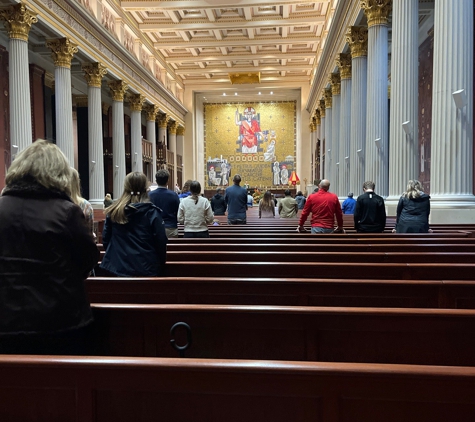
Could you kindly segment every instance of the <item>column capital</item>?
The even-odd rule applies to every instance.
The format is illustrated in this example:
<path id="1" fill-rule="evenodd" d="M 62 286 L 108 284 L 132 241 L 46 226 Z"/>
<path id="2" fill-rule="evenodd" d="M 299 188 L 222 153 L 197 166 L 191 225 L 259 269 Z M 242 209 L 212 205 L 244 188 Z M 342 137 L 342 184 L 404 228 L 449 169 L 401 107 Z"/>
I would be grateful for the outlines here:
<path id="1" fill-rule="evenodd" d="M 180 125 L 179 127 L 178 125 L 177 131 L 177 135 L 182 136 L 184 136 L 185 132 L 185 127 Z"/>
<path id="2" fill-rule="evenodd" d="M 114 80 L 116 81 L 112 81 L 108 84 L 112 95 L 113 101 L 123 102 L 124 100 L 125 94 L 129 87 L 127 82 L 122 80 Z"/>
<path id="3" fill-rule="evenodd" d="M 131 111 L 141 112 L 145 101 L 145 97 L 141 94 L 132 94 L 128 96 L 127 101 L 129 102 L 129 106 Z"/>
<path id="4" fill-rule="evenodd" d="M 170 121 L 170 116 L 165 115 L 167 114 L 163 114 L 158 117 L 158 124 L 159 128 L 164 128 L 166 129 L 168 125 L 169 119 Z"/>
<path id="5" fill-rule="evenodd" d="M 339 66 L 341 79 L 351 79 L 352 73 L 352 58 L 351 54 L 347 53 L 340 53 L 336 61 L 338 68 Z"/>
<path id="6" fill-rule="evenodd" d="M 330 88 L 326 88 L 324 89 L 324 93 L 325 101 L 324 99 L 325 104 L 325 108 L 332 108 L 332 89 Z"/>
<path id="7" fill-rule="evenodd" d="M 30 11 L 23 2 L 9 7 L 0 9 L 0 20 L 5 21 L 5 26 L 9 34 L 10 39 L 19 39 L 24 41 L 28 41 L 29 32 L 31 28 L 31 25 L 38 22 L 37 14 Z"/>
<path id="8" fill-rule="evenodd" d="M 316 109 L 315 117 L 315 121 L 317 126 L 320 125 L 321 125 L 321 111 L 320 109 Z"/>
<path id="9" fill-rule="evenodd" d="M 389 21 L 389 16 L 392 6 L 392 0 L 361 0 L 361 7 L 364 11 L 368 21 L 368 28 L 376 25 L 388 25 Z"/>
<path id="10" fill-rule="evenodd" d="M 102 114 L 107 115 L 109 111 L 110 105 L 104 102 L 102 102 Z"/>
<path id="11" fill-rule="evenodd" d="M 368 52 L 368 28 L 365 26 L 350 26 L 346 35 L 346 40 L 350 46 L 351 54 L 353 58 L 367 56 Z"/>
<path id="12" fill-rule="evenodd" d="M 324 99 L 320 99 L 319 103 L 320 105 L 320 116 L 321 118 L 325 118 L 326 110 L 325 112 L 326 107 L 325 105 L 325 101 Z"/>
<path id="13" fill-rule="evenodd" d="M 102 79 L 107 72 L 107 68 L 103 64 L 99 63 L 89 63 L 82 66 L 82 70 L 84 71 L 84 75 L 87 82 L 88 86 L 92 87 L 96 87 L 101 88 Z"/>
<path id="14" fill-rule="evenodd" d="M 340 95 L 341 93 L 341 77 L 339 73 L 333 73 L 330 75 L 331 89 L 332 95 Z"/>
<path id="15" fill-rule="evenodd" d="M 46 46 L 52 50 L 52 56 L 54 63 L 56 67 L 62 67 L 70 69 L 73 56 L 78 52 L 78 46 L 67 38 L 62 38 L 58 39 L 52 39 L 46 41 Z"/>
<path id="16" fill-rule="evenodd" d="M 176 135 L 178 126 L 178 122 L 174 121 L 173 122 L 169 122 L 168 127 L 169 132 Z"/>
<path id="17" fill-rule="evenodd" d="M 159 106 L 154 104 L 150 104 L 145 106 L 144 109 L 146 113 L 147 119 L 147 121 L 151 121 L 155 122 L 157 114 L 158 114 L 159 110 Z"/>
<path id="18" fill-rule="evenodd" d="M 309 122 L 309 128 L 311 133 L 315 132 L 316 128 L 315 122 L 314 121 L 312 117 L 310 124 Z"/>

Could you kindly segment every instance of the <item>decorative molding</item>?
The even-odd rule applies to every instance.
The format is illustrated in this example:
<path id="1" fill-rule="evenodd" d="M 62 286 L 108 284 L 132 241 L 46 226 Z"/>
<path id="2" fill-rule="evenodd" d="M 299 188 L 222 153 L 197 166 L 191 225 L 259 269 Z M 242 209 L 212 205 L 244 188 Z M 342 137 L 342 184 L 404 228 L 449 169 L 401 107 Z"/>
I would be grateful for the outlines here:
<path id="1" fill-rule="evenodd" d="M 52 50 L 52 56 L 54 63 L 56 67 L 62 67 L 70 69 L 73 56 L 78 52 L 78 46 L 67 38 L 62 38 L 58 39 L 46 40 L 46 46 Z"/>
<path id="2" fill-rule="evenodd" d="M 260 82 L 260 72 L 249 72 L 247 73 L 229 73 L 229 76 L 231 84 L 259 84 Z"/>
<path id="3" fill-rule="evenodd" d="M 0 9 L 0 20 L 5 21 L 5 26 L 9 35 L 10 39 L 19 39 L 27 42 L 32 23 L 33 24 L 38 22 L 37 14 L 29 10 L 24 3 L 19 3 L 8 7 Z"/>
<path id="4" fill-rule="evenodd" d="M 77 107 L 88 107 L 88 96 L 73 96 L 73 104 Z"/>

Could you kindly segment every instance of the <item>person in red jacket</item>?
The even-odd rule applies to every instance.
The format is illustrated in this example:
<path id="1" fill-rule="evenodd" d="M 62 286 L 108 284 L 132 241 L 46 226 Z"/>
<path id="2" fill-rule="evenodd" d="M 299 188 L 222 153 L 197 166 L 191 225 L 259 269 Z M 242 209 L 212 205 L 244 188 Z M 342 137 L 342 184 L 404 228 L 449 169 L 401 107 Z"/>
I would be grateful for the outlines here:
<path id="1" fill-rule="evenodd" d="M 322 233 L 343 232 L 343 221 L 342 210 L 337 195 L 329 192 L 330 182 L 326 179 L 324 179 L 319 183 L 319 191 L 309 196 L 301 213 L 298 229 L 299 233 L 305 231 L 304 225 L 310 213 L 312 214 L 311 219 L 312 233 Z M 335 216 L 337 222 L 337 226 L 335 229 Z"/>

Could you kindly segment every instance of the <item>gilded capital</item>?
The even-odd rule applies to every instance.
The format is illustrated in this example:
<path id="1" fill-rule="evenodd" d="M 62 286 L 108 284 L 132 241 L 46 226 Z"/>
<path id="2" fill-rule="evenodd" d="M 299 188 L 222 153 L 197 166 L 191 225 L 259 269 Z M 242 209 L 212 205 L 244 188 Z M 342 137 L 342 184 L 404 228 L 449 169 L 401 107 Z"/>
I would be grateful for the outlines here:
<path id="1" fill-rule="evenodd" d="M 309 129 L 311 133 L 315 132 L 316 128 L 313 118 L 312 118 L 311 122 L 309 124 Z"/>
<path id="2" fill-rule="evenodd" d="M 321 118 L 324 118 L 326 113 L 325 108 L 326 110 L 325 101 L 326 100 L 322 99 L 319 101 L 320 105 L 320 114 Z"/>
<path id="3" fill-rule="evenodd" d="M 104 102 L 102 102 L 102 113 L 105 115 L 107 115 L 109 111 L 110 105 Z"/>
<path id="4" fill-rule="evenodd" d="M 367 56 L 368 52 L 368 28 L 365 26 L 351 26 L 348 31 L 346 35 L 346 40 L 350 46 L 351 54 L 353 58 Z"/>
<path id="5" fill-rule="evenodd" d="M 182 136 L 184 136 L 185 132 L 185 127 L 183 126 L 178 126 L 177 131 L 177 135 Z"/>
<path id="6" fill-rule="evenodd" d="M 124 100 L 125 94 L 128 88 L 128 84 L 126 81 L 120 80 L 115 80 L 108 83 L 111 92 L 113 101 L 123 102 Z"/>
<path id="7" fill-rule="evenodd" d="M 324 99 L 325 104 L 325 108 L 332 108 L 332 89 L 330 88 L 326 88 L 324 89 L 324 93 L 325 101 Z"/>
<path id="8" fill-rule="evenodd" d="M 315 115 L 315 121 L 317 126 L 320 125 L 321 125 L 321 110 L 319 109 L 317 109 Z"/>
<path id="9" fill-rule="evenodd" d="M 339 67 L 341 79 L 351 79 L 352 73 L 352 58 L 351 54 L 347 53 L 340 53 L 337 59 L 337 66 Z"/>
<path id="10" fill-rule="evenodd" d="M 129 106 L 131 111 L 141 112 L 145 101 L 145 97 L 141 94 L 131 94 L 128 98 Z"/>
<path id="11" fill-rule="evenodd" d="M 82 66 L 88 86 L 95 87 L 101 87 L 102 79 L 107 72 L 106 67 L 100 63 L 90 63 Z"/>
<path id="12" fill-rule="evenodd" d="M 331 87 L 332 95 L 340 95 L 341 93 L 341 78 L 339 73 L 332 73 L 331 76 Z"/>
<path id="13" fill-rule="evenodd" d="M 0 9 L 0 19 L 5 21 L 5 26 L 11 39 L 19 39 L 24 41 L 28 41 L 29 32 L 31 28 L 31 25 L 38 22 L 37 14 L 31 12 L 23 2 L 9 7 Z"/>
<path id="14" fill-rule="evenodd" d="M 144 109 L 146 113 L 147 119 L 147 121 L 151 121 L 155 122 L 157 114 L 158 114 L 159 110 L 159 106 L 154 104 L 151 104 L 146 106 L 145 105 Z"/>
<path id="15" fill-rule="evenodd" d="M 70 68 L 72 59 L 74 55 L 79 51 L 77 45 L 66 38 L 62 38 L 60 39 L 54 39 L 46 41 L 46 46 L 52 50 L 52 56 L 55 66 L 58 67 Z"/>
<path id="16" fill-rule="evenodd" d="M 169 120 L 170 122 L 170 117 L 165 114 L 158 116 L 158 124 L 159 128 L 167 128 L 168 124 Z"/>
<path id="17" fill-rule="evenodd" d="M 368 28 L 376 25 L 388 25 L 389 21 L 389 16 L 392 6 L 392 0 L 361 0 L 361 7 L 364 11 L 368 21 Z"/>
<path id="18" fill-rule="evenodd" d="M 176 136 L 178 126 L 178 122 L 174 121 L 173 122 L 169 122 L 168 126 L 168 130 L 170 134 L 175 134 Z"/>

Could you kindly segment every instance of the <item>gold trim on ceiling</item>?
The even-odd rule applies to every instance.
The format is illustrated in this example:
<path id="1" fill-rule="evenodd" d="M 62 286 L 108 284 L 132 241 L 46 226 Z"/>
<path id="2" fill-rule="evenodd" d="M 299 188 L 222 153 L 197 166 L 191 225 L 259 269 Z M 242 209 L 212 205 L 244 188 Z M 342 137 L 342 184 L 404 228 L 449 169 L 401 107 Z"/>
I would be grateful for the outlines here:
<path id="1" fill-rule="evenodd" d="M 260 83 L 260 72 L 249 72 L 247 73 L 229 73 L 229 76 L 231 84 L 256 84 Z"/>

